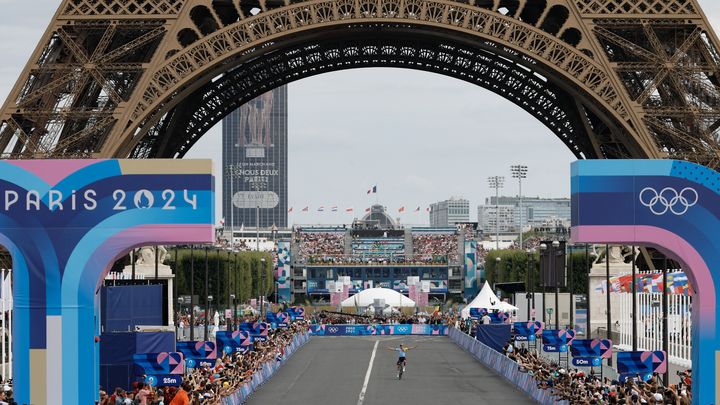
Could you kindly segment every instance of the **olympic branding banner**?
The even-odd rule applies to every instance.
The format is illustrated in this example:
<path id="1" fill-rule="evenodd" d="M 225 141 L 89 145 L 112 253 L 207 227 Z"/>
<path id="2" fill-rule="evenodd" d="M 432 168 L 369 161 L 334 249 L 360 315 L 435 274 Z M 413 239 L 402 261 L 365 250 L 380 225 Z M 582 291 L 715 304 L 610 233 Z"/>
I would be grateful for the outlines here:
<path id="1" fill-rule="evenodd" d="M 286 313 L 290 316 L 291 321 L 304 320 L 305 318 L 305 309 L 301 307 L 290 307 L 286 309 Z"/>
<path id="2" fill-rule="evenodd" d="M 318 336 L 355 336 L 378 335 L 447 335 L 449 328 L 445 325 L 411 324 L 387 325 L 333 325 L 335 324 L 319 325 L 310 325 L 310 334 Z"/>
<path id="3" fill-rule="evenodd" d="M 239 329 L 250 334 L 252 341 L 261 341 L 259 342 L 267 341 L 268 337 L 268 331 L 269 327 L 268 323 L 256 322 L 239 323 Z"/>
<path id="4" fill-rule="evenodd" d="M 662 160 L 586 160 L 573 163 L 571 173 L 572 241 L 578 243 L 617 244 L 654 247 L 681 264 L 693 292 L 692 327 L 693 404 L 720 403 L 720 387 L 716 353 L 720 352 L 720 313 L 717 309 L 720 298 L 720 239 L 718 235 L 720 224 L 720 173 L 706 167 L 684 161 Z"/>
<path id="5" fill-rule="evenodd" d="M 159 353 L 142 353 L 133 355 L 133 368 L 135 376 L 152 375 L 180 375 L 184 374 L 184 358 L 182 352 L 163 352 Z"/>
<path id="6" fill-rule="evenodd" d="M 472 240 L 470 241 L 465 241 L 464 246 L 464 267 L 465 273 L 464 296 L 470 301 L 479 291 L 477 278 L 478 274 L 477 257 L 477 241 Z"/>
<path id="7" fill-rule="evenodd" d="M 216 336 L 217 350 L 223 353 L 228 354 L 236 352 L 246 353 L 253 350 L 252 338 L 248 332 L 242 331 L 217 331 Z"/>
<path id="8" fill-rule="evenodd" d="M 20 403 L 73 405 L 95 403 L 99 398 L 99 345 L 93 337 L 101 335 L 95 319 L 99 319 L 99 289 L 113 262 L 134 247 L 155 244 L 206 243 L 214 241 L 214 182 L 211 160 L 89 160 L 33 160 L 0 162 L 0 243 L 9 249 L 13 259 L 14 290 L 13 369 L 15 399 Z"/>
<path id="9" fill-rule="evenodd" d="M 290 266 L 291 260 L 290 241 L 282 240 L 277 243 L 277 263 L 276 272 L 277 290 L 279 302 L 291 302 L 291 273 L 290 275 L 291 268 Z"/>
<path id="10" fill-rule="evenodd" d="M 178 341 L 176 344 L 176 350 L 182 353 L 185 359 L 185 364 L 187 368 L 210 367 L 214 366 L 217 355 L 216 346 L 215 342 L 205 341 Z"/>
<path id="11" fill-rule="evenodd" d="M 666 372 L 667 368 L 667 357 L 665 351 L 632 351 L 628 352 L 617 352 L 617 368 L 620 375 L 620 379 L 623 381 L 629 378 L 635 378 L 638 376 L 645 381 L 649 380 L 653 373 L 657 373 L 661 374 Z"/>

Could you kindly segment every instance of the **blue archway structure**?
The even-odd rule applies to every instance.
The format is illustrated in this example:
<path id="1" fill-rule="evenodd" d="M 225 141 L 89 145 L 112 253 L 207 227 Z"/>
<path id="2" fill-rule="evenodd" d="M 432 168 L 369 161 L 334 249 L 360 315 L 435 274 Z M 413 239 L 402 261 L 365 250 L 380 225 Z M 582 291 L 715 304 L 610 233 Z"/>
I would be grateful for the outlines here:
<path id="1" fill-rule="evenodd" d="M 98 399 L 99 373 L 99 351 L 95 336 L 99 336 L 99 289 L 113 262 L 134 247 L 150 244 L 177 243 L 208 243 L 214 240 L 214 182 L 211 160 L 28 160 L 24 161 L 0 161 L 0 243 L 7 247 L 13 258 L 14 307 L 13 330 L 13 372 L 16 400 L 22 404 L 92 404 Z"/>
<path id="2" fill-rule="evenodd" d="M 720 387 L 718 383 L 720 364 L 720 332 L 717 306 L 720 281 L 720 173 L 693 163 L 669 160 L 588 160 L 573 163 L 571 171 L 572 205 L 572 241 L 583 243 L 609 243 L 653 246 L 680 263 L 685 270 L 695 292 L 692 305 L 692 324 L 693 404 L 720 404 Z"/>

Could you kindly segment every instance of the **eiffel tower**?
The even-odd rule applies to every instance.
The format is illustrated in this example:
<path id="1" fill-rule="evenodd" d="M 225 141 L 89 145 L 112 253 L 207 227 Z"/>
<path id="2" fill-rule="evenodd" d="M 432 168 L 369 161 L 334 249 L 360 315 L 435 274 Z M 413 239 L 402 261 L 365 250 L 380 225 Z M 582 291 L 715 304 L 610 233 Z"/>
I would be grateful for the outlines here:
<path id="1" fill-rule="evenodd" d="M 455 77 L 489 89 L 531 113 L 557 135 L 578 158 L 673 158 L 690 160 L 716 169 L 720 164 L 720 108 L 718 39 L 696 0 L 195 0 L 64 0 L 0 111 L 0 157 L 19 159 L 41 158 L 180 157 L 212 126 L 243 103 L 279 85 L 326 72 L 361 67 L 396 67 L 418 69 Z"/>

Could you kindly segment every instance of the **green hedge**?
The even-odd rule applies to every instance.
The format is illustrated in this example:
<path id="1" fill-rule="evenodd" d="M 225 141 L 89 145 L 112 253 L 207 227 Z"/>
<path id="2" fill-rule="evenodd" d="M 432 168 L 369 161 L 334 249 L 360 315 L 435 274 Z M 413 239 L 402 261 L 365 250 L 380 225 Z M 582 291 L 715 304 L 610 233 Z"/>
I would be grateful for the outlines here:
<path id="1" fill-rule="evenodd" d="M 222 250 L 208 249 L 207 253 L 208 283 L 208 294 L 213 296 L 213 305 L 227 306 L 228 293 L 227 289 L 229 280 L 230 294 L 235 294 L 237 303 L 246 303 L 252 298 L 257 298 L 262 291 L 266 296 L 273 293 L 274 287 L 272 255 L 267 252 L 248 252 L 230 253 Z M 190 295 L 191 253 L 190 248 L 180 248 L 177 252 L 177 264 L 175 263 L 176 253 L 175 249 L 170 249 L 168 263 L 175 271 L 176 276 L 175 280 L 179 295 Z M 205 287 L 206 249 L 197 247 L 193 252 L 194 276 L 194 293 L 200 297 L 200 304 L 204 303 Z M 260 286 L 261 280 L 260 273 L 264 271 L 264 286 Z M 263 266 L 262 258 L 266 258 Z"/>

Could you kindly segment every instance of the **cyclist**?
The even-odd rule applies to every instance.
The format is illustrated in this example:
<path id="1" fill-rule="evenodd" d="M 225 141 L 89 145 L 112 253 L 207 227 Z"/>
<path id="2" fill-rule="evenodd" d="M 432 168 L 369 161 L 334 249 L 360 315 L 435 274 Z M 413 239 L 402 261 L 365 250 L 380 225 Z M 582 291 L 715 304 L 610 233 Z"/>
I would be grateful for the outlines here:
<path id="1" fill-rule="evenodd" d="M 398 352 L 398 359 L 397 363 L 398 373 L 398 377 L 400 380 L 405 369 L 406 363 L 406 353 L 410 350 L 415 349 L 417 346 L 410 347 L 400 344 L 397 348 L 387 347 L 387 350 L 394 351 Z"/>

